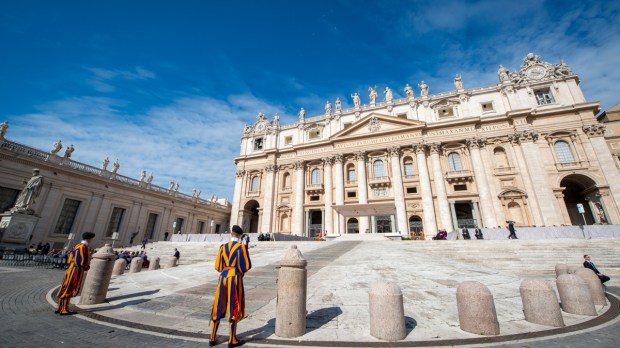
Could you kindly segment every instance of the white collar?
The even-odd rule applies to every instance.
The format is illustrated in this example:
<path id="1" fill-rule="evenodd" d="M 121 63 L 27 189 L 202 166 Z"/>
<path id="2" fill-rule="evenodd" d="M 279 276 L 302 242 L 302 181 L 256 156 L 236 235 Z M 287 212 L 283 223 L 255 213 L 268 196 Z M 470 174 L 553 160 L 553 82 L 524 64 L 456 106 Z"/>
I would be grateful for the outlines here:
<path id="1" fill-rule="evenodd" d="M 231 241 L 238 242 L 240 241 L 240 239 L 236 237 L 231 237 Z"/>
<path id="2" fill-rule="evenodd" d="M 87 246 L 88 246 L 88 242 L 86 240 L 82 240 L 81 243 Z"/>

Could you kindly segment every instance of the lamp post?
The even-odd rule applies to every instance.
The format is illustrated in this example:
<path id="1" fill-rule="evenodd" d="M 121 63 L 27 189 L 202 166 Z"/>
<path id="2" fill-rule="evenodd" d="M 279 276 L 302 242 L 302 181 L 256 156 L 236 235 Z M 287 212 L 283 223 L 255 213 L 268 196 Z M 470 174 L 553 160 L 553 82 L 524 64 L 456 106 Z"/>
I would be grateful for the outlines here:
<path id="1" fill-rule="evenodd" d="M 66 249 L 68 250 L 66 251 L 69 251 L 71 246 L 72 241 L 75 235 L 73 233 L 69 233 L 68 237 L 68 241 Z"/>
<path id="2" fill-rule="evenodd" d="M 117 232 L 113 232 L 112 235 L 112 241 L 113 239 L 112 245 L 112 249 L 114 248 L 114 244 L 117 239 L 118 241 L 119 233 Z"/>

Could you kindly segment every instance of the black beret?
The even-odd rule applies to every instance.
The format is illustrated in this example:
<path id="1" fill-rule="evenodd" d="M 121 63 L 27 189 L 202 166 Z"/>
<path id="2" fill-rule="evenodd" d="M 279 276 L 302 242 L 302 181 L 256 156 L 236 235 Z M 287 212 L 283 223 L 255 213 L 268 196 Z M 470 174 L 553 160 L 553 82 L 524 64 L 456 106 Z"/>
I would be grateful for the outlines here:
<path id="1" fill-rule="evenodd" d="M 95 237 L 95 234 L 91 232 L 83 232 L 82 235 L 82 239 L 84 240 L 91 239 Z"/>
<path id="2" fill-rule="evenodd" d="M 243 231 L 240 226 L 236 225 L 233 225 L 232 230 L 232 232 L 240 235 L 243 234 Z"/>

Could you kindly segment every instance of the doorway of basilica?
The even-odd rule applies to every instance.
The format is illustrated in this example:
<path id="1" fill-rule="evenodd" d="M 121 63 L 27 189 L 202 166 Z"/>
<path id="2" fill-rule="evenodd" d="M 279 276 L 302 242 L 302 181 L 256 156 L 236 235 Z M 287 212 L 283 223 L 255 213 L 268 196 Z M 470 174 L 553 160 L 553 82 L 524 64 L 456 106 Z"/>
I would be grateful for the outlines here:
<path id="1" fill-rule="evenodd" d="M 469 201 L 465 202 L 455 202 L 454 207 L 457 223 L 456 228 L 460 228 L 465 227 L 470 228 L 474 228 L 477 226 L 477 222 L 475 218 L 474 213 L 473 202 Z"/>
<path id="2" fill-rule="evenodd" d="M 242 221 L 242 228 L 244 232 L 249 233 L 258 233 L 259 217 L 259 203 L 255 200 L 249 200 L 244 206 Z"/>
<path id="3" fill-rule="evenodd" d="M 595 182 L 591 179 L 583 175 L 573 174 L 562 179 L 560 186 L 564 188 L 563 192 L 564 196 L 564 201 L 571 225 L 591 225 L 597 222 L 594 215 L 591 204 L 598 208 L 596 212 L 601 211 L 605 220 L 602 205 Z M 580 212 L 581 206 L 583 209 L 583 214 Z"/>
<path id="4" fill-rule="evenodd" d="M 308 210 L 308 237 L 316 238 L 319 233 L 323 233 L 322 229 L 323 227 L 322 221 L 323 219 L 323 215 L 322 210 L 318 209 Z"/>
<path id="5" fill-rule="evenodd" d="M 415 233 L 417 236 L 423 229 L 423 223 L 421 217 L 417 215 L 414 215 L 409 218 L 409 230 L 410 234 Z"/>
<path id="6" fill-rule="evenodd" d="M 347 222 L 347 234 L 359 233 L 359 227 L 358 220 L 355 218 L 350 218 Z"/>
<path id="7" fill-rule="evenodd" d="M 392 221 L 391 216 L 376 216 L 375 219 L 375 229 L 376 233 L 389 233 L 393 232 L 392 229 Z"/>

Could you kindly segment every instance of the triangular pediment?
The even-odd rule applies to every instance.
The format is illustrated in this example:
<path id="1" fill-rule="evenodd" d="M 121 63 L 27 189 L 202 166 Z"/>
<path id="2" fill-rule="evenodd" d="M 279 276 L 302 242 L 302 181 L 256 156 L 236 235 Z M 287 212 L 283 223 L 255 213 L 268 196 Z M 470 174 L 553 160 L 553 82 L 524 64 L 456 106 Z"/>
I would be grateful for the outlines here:
<path id="1" fill-rule="evenodd" d="M 336 140 L 346 138 L 361 136 L 378 135 L 384 133 L 389 133 L 397 131 L 403 131 L 422 128 L 426 127 L 426 123 L 421 121 L 400 118 L 393 116 L 376 113 L 372 113 L 357 121 L 347 128 L 340 131 L 334 134 L 331 139 Z"/>

